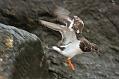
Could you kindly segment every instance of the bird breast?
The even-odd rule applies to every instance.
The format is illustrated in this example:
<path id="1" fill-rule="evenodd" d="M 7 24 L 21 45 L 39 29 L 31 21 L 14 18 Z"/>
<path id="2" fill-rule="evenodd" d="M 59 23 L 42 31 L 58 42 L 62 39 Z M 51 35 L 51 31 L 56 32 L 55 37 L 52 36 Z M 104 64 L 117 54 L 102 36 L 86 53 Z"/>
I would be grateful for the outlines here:
<path id="1" fill-rule="evenodd" d="M 82 54 L 83 53 L 79 46 L 80 42 L 81 41 L 77 41 L 73 42 L 68 45 L 67 46 L 62 52 L 62 54 L 66 56 L 67 57 L 71 57 L 71 58 L 78 54 Z"/>

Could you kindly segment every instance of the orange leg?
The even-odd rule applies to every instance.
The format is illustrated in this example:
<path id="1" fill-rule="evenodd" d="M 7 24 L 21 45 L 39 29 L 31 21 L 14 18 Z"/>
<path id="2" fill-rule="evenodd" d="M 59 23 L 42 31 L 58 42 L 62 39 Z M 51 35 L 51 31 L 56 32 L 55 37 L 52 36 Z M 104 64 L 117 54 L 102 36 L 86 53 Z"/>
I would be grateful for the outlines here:
<path id="1" fill-rule="evenodd" d="M 75 70 L 74 64 L 72 64 L 71 59 L 72 58 L 68 58 L 67 61 L 67 63 L 70 69 Z"/>

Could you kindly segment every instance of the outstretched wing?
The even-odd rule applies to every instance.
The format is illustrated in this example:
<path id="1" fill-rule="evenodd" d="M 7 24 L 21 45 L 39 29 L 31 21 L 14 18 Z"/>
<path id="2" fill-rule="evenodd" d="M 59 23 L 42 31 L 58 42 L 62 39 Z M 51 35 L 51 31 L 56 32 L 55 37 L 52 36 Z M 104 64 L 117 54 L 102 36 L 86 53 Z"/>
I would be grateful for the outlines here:
<path id="1" fill-rule="evenodd" d="M 46 0 L 45 2 L 44 0 L 46 7 L 47 5 L 47 12 L 52 15 L 55 16 L 60 20 L 65 18 L 69 16 L 70 12 L 62 6 L 64 6 L 64 4 L 63 0 Z"/>
<path id="2" fill-rule="evenodd" d="M 76 37 L 76 35 L 74 31 L 70 31 L 69 28 L 68 28 L 65 26 L 53 23 L 42 20 L 40 20 L 41 24 L 42 24 L 47 27 L 56 31 L 59 31 L 61 34 L 62 38 L 60 44 L 65 45 L 69 44 L 70 43 L 75 40 L 77 40 Z"/>
<path id="3" fill-rule="evenodd" d="M 58 6 L 57 5 L 53 12 L 54 15 L 57 16 L 58 20 L 64 20 L 68 18 L 69 18 L 70 12 L 66 9 L 62 7 Z"/>
<path id="4" fill-rule="evenodd" d="M 55 6 L 54 10 L 53 11 L 53 16 L 54 14 L 57 18 L 57 20 L 64 23 L 65 22 L 68 24 L 66 25 L 70 25 L 69 19 L 74 19 L 74 23 L 73 28 L 77 34 L 80 33 L 82 33 L 84 26 L 84 22 L 77 16 L 71 16 L 71 12 L 70 12 L 66 9 L 62 7 L 58 6 Z"/>
<path id="5" fill-rule="evenodd" d="M 63 25 L 61 25 L 49 22 L 42 20 L 40 20 L 40 23 L 47 27 L 56 31 L 62 31 L 63 29 Z"/>

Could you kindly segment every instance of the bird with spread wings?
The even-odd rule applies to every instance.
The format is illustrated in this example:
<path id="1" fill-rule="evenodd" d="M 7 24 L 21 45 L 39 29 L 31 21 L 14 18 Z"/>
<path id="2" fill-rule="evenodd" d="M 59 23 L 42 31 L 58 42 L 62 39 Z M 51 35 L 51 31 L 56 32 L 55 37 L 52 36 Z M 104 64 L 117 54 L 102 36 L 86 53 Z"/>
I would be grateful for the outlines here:
<path id="1" fill-rule="evenodd" d="M 76 35 L 75 30 L 69 30 L 71 29 L 66 26 L 53 23 L 42 20 L 40 20 L 41 24 L 42 24 L 47 27 L 53 30 L 60 32 L 61 36 L 62 36 L 62 40 L 61 40 L 60 44 L 56 45 L 57 46 L 52 46 L 52 49 L 67 57 L 67 62 L 69 66 L 72 70 L 75 70 L 75 68 L 71 61 L 71 58 L 78 54 L 86 53 L 87 52 L 96 51 L 97 49 L 96 45 L 95 44 L 90 42 L 86 39 L 83 37 L 79 39 L 77 39 Z"/>
<path id="2" fill-rule="evenodd" d="M 88 52 L 95 51 L 97 50 L 97 46 L 93 43 L 89 42 L 86 38 L 83 37 L 79 38 L 80 32 L 81 34 L 84 27 L 84 22 L 77 16 L 73 16 L 72 17 L 71 12 L 64 8 L 57 5 L 56 6 L 54 2 L 54 5 L 48 6 L 53 8 L 48 8 L 50 9 L 49 12 L 51 14 L 54 16 L 56 16 L 57 20 L 65 24 L 63 25 L 57 24 L 50 22 L 42 20 L 40 20 L 40 23 L 45 26 L 53 30 L 60 32 L 60 33 L 62 37 L 61 41 L 59 41 L 61 42 L 57 44 L 59 45 L 53 46 L 52 45 L 52 49 L 67 57 L 67 62 L 69 66 L 72 70 L 75 70 L 75 68 L 71 61 L 71 58 L 78 54 L 80 54 Z"/>

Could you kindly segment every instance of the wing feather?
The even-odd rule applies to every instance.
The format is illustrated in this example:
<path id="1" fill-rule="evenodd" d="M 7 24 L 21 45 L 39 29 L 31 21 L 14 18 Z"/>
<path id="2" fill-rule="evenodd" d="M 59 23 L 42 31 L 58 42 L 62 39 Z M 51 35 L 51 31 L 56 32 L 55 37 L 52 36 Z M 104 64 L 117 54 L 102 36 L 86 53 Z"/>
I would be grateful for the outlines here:
<path id="1" fill-rule="evenodd" d="M 42 20 L 40 20 L 40 23 L 47 27 L 56 31 L 62 31 L 63 29 L 62 25 L 57 24 L 49 22 Z"/>

